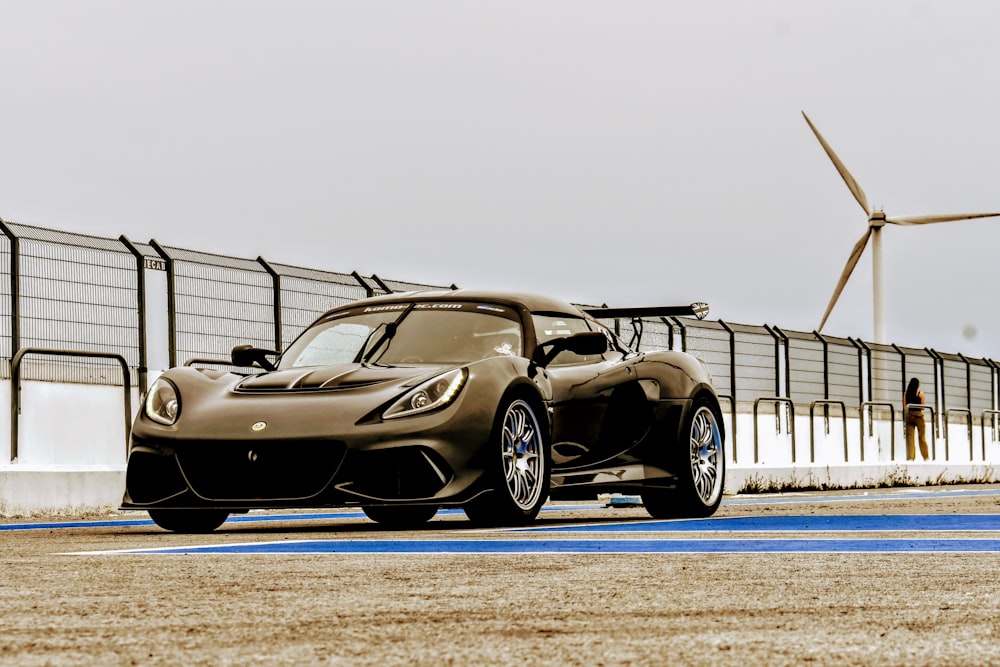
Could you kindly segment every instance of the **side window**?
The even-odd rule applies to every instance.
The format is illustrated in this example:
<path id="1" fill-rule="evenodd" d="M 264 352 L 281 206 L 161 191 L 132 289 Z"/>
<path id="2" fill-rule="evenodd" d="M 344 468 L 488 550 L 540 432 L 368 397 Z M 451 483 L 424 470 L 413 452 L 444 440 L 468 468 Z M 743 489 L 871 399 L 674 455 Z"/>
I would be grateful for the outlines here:
<path id="1" fill-rule="evenodd" d="M 593 330 L 587 321 L 581 318 L 558 315 L 532 314 L 538 345 L 553 339 Z M 591 363 L 603 359 L 603 355 L 580 355 L 570 351 L 563 351 L 556 356 L 550 365 L 564 365 L 584 363 Z"/>
<path id="2" fill-rule="evenodd" d="M 596 320 L 589 322 L 593 330 L 604 332 L 609 342 L 609 349 L 625 355 L 633 351 L 607 326 L 602 322 Z"/>

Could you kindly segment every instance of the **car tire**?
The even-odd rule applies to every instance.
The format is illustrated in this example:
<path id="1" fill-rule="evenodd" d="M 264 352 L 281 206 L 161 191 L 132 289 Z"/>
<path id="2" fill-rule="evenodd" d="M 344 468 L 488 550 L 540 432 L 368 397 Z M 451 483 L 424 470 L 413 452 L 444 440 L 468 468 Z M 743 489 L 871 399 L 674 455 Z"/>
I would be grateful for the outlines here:
<path id="1" fill-rule="evenodd" d="M 488 458 L 484 475 L 486 491 L 464 506 L 465 513 L 474 524 L 482 526 L 511 526 L 528 524 L 534 520 L 548 497 L 550 469 L 548 445 L 534 406 L 522 398 L 512 398 L 503 402 L 497 414 L 489 444 Z"/>
<path id="2" fill-rule="evenodd" d="M 706 398 L 698 398 L 694 402 L 685 420 L 680 445 L 677 449 L 677 473 L 676 488 L 669 490 L 644 490 L 640 495 L 647 512 L 654 518 L 698 518 L 710 516 L 718 509 L 722 499 L 725 475 L 724 439 L 721 427 L 721 416 L 717 407 Z"/>
<path id="3" fill-rule="evenodd" d="M 365 506 L 361 508 L 368 518 L 386 527 L 396 529 L 403 529 L 419 527 L 431 520 L 437 512 L 438 507 L 421 505 L 397 506 L 377 505 L 379 506 Z"/>
<path id="4" fill-rule="evenodd" d="M 179 533 L 187 533 L 191 534 L 212 532 L 224 523 L 229 516 L 229 512 L 223 510 L 201 509 L 149 509 L 148 513 L 155 524 L 166 530 Z"/>

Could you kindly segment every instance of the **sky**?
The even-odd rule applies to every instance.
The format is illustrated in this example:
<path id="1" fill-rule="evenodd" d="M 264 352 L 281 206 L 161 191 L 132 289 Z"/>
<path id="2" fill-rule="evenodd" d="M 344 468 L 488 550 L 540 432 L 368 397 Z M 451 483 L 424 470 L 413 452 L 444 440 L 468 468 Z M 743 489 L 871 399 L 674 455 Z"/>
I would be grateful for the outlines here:
<path id="1" fill-rule="evenodd" d="M 709 302 L 711 319 L 809 332 L 816 329 L 854 243 L 865 232 L 867 219 L 801 115 L 806 112 L 876 207 L 894 215 L 1000 211 L 1000 5 L 990 0 L 761 0 L 651 1 L 383 0 L 171 0 L 0 0 L 0 219 L 18 223 L 254 259 L 422 283 L 541 292 L 579 303 L 630 306 Z M 1000 360 L 1000 311 L 996 307 L 999 218 L 887 229 L 883 233 L 887 340 L 905 346 Z M 871 251 L 863 256 L 822 333 L 873 341 Z"/>

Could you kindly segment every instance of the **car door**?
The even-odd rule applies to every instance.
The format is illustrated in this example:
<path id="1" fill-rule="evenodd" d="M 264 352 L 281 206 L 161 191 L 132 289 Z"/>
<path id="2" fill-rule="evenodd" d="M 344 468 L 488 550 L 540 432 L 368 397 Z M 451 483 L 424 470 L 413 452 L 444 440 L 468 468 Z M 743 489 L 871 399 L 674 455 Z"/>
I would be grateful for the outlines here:
<path id="1" fill-rule="evenodd" d="M 552 459 L 555 470 L 568 470 L 614 459 L 632 447 L 652 423 L 653 409 L 638 381 L 633 364 L 636 356 L 615 347 L 609 336 L 609 349 L 605 354 L 585 356 L 566 351 L 559 354 L 546 368 L 552 390 Z M 536 334 L 540 343 L 594 328 L 586 319 L 558 316 L 544 316 L 534 315 Z"/>

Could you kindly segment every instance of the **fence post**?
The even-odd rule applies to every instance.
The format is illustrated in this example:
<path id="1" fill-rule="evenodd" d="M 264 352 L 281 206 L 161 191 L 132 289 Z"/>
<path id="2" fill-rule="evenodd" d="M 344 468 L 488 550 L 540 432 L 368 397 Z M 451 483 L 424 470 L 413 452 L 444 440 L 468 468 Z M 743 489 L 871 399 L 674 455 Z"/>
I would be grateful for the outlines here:
<path id="1" fill-rule="evenodd" d="M 789 387 L 791 378 L 789 364 L 789 338 L 778 326 L 772 327 L 765 324 L 764 328 L 775 340 L 775 396 L 786 396 L 790 395 Z M 784 350 L 784 358 L 782 359 L 780 353 L 783 346 Z"/>
<path id="2" fill-rule="evenodd" d="M 361 287 L 365 289 L 367 298 L 374 295 L 374 288 L 356 271 L 352 271 L 351 276 L 358 282 Z"/>
<path id="3" fill-rule="evenodd" d="M 7 225 L 4 221 L 0 218 L 0 231 L 10 239 L 10 253 L 11 257 L 10 264 L 11 314 L 11 355 L 15 355 L 20 346 L 20 295 L 19 280 L 20 270 L 19 266 L 20 248 L 19 238 Z"/>
<path id="4" fill-rule="evenodd" d="M 941 422 L 945 415 L 947 404 L 945 386 L 943 380 L 943 358 L 934 350 L 930 348 L 923 348 L 934 361 L 934 379 L 936 403 L 935 437 L 940 437 L 943 425 L 945 432 L 945 459 L 948 460 L 949 456 L 947 434 L 947 424 Z"/>
<path id="5" fill-rule="evenodd" d="M 124 235 L 120 235 L 119 240 L 133 255 L 136 259 L 137 283 L 138 346 L 138 388 L 141 396 L 147 388 L 147 348 L 146 325 L 145 276 L 144 258 L 143 253 Z"/>
<path id="6" fill-rule="evenodd" d="M 392 294 L 393 291 L 380 277 L 373 273 L 370 279 L 374 280 L 379 289 L 380 289 L 386 294 Z"/>
<path id="7" fill-rule="evenodd" d="M 153 238 L 149 244 L 158 252 L 165 262 L 167 275 L 168 339 L 168 364 L 171 368 L 177 365 L 176 322 L 176 306 L 174 262 L 170 254 Z"/>
<path id="8" fill-rule="evenodd" d="M 272 278 L 273 284 L 273 309 L 274 331 L 274 349 L 279 352 L 283 349 L 282 332 L 282 316 L 281 293 L 281 276 L 262 256 L 258 256 L 257 260 Z"/>
<path id="9" fill-rule="evenodd" d="M 989 358 L 984 357 L 983 360 L 990 370 L 990 407 L 987 409 L 996 410 L 1000 409 L 998 405 L 997 391 L 998 389 L 998 380 L 997 376 L 998 370 L 998 366 L 996 362 Z"/>
<path id="10" fill-rule="evenodd" d="M 717 323 L 729 334 L 730 392 L 728 398 L 730 402 L 733 439 L 733 464 L 738 463 L 737 454 L 738 449 L 737 430 L 737 397 L 736 374 L 735 343 L 735 332 L 727 323 L 720 319 Z M 677 318 L 673 320 L 681 326 L 682 336 L 686 349 L 686 333 L 683 326 Z M 755 462 L 758 455 L 756 441 L 755 442 Z M 754 429 L 756 434 L 756 423 Z"/>
<path id="11" fill-rule="evenodd" d="M 687 334 L 686 327 L 681 320 L 675 317 L 668 318 L 680 329 L 680 337 L 681 351 L 687 351 Z M 732 364 L 732 342 L 730 345 L 730 358 Z M 720 321 L 720 325 L 725 329 L 726 325 Z"/>

